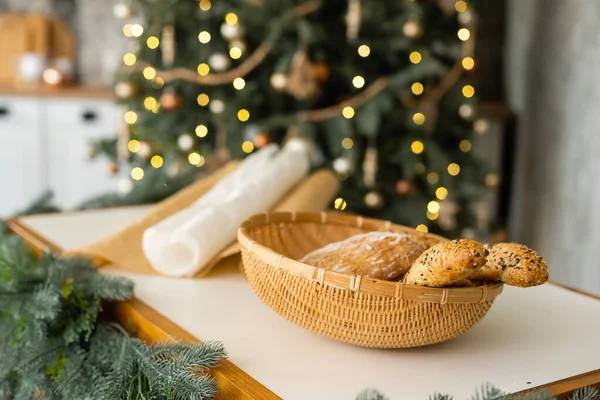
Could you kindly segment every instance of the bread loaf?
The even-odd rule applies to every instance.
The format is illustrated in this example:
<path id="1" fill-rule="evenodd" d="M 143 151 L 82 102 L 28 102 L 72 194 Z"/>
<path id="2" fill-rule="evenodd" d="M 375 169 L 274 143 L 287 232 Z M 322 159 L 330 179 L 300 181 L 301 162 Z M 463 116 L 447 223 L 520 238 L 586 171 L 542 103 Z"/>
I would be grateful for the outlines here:
<path id="1" fill-rule="evenodd" d="M 457 282 L 468 278 L 484 265 L 486 261 L 487 250 L 479 243 L 473 240 L 465 239 L 460 239 L 439 243 L 431 247 L 421 254 L 405 276 L 403 282 L 409 284 L 436 287 L 440 287 L 449 286 Z"/>
<path id="2" fill-rule="evenodd" d="M 487 244 L 486 247 L 489 252 L 487 259 L 487 263 L 472 276 L 470 278 L 472 281 L 484 283 L 489 282 L 503 282 L 509 285 L 521 287 L 528 287 L 542 284 L 547 281 L 549 276 L 547 266 L 542 257 L 536 252 L 530 248 L 524 245 L 516 243 L 499 243 L 495 244 Z"/>
<path id="3" fill-rule="evenodd" d="M 333 243 L 305 255 L 300 261 L 318 268 L 322 268 L 338 272 L 360 275 L 371 278 L 386 280 L 396 280 L 402 277 L 409 269 L 425 248 L 409 235 L 400 233 L 384 232 L 371 232 L 352 236 L 345 240 Z"/>

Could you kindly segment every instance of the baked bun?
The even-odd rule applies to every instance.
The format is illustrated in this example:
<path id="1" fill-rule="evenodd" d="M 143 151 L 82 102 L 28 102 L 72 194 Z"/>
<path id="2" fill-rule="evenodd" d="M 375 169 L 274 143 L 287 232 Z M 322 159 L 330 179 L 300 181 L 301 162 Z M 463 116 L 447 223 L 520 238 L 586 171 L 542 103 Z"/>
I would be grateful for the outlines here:
<path id="1" fill-rule="evenodd" d="M 386 280 L 396 280 L 402 277 L 410 268 L 414 262 L 426 248 L 407 234 L 387 232 L 369 232 L 352 236 L 342 241 L 332 243 L 305 255 L 300 261 L 315 267 L 350 274 L 361 275 L 365 277 Z"/>
<path id="2" fill-rule="evenodd" d="M 479 243 L 473 240 L 465 239 L 459 239 L 446 242 L 439 243 L 431 247 L 421 254 L 405 276 L 403 282 L 409 284 L 434 287 L 439 287 L 450 286 L 457 282 L 468 278 L 486 263 L 487 250 Z"/>
<path id="3" fill-rule="evenodd" d="M 489 251 L 486 264 L 472 276 L 469 278 L 473 281 L 480 282 L 503 282 L 509 285 L 521 287 L 529 287 L 539 285 L 545 283 L 549 277 L 547 266 L 542 257 L 536 252 L 530 248 L 524 245 L 516 243 L 499 243 L 495 244 L 487 244 L 486 247 Z"/>

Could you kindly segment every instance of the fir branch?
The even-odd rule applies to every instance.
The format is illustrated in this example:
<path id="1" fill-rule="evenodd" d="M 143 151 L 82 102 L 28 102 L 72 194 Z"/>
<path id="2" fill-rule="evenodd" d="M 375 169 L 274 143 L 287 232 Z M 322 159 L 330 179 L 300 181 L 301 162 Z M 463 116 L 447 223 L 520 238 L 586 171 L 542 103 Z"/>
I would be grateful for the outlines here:
<path id="1" fill-rule="evenodd" d="M 570 400 L 600 400 L 600 393 L 597 388 L 591 387 L 586 387 L 584 388 L 578 389 L 578 390 L 574 392 Z"/>

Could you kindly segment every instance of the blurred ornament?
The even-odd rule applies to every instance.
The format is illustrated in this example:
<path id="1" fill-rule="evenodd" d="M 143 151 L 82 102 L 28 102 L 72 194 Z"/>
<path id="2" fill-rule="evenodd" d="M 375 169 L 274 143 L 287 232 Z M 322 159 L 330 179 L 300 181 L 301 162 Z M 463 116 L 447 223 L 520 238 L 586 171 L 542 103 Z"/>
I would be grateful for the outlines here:
<path id="1" fill-rule="evenodd" d="M 348 8 L 345 19 L 347 28 L 346 29 L 346 36 L 348 40 L 355 40 L 358 36 L 362 19 L 362 13 L 361 0 L 348 0 Z"/>
<path id="2" fill-rule="evenodd" d="M 487 173 L 484 180 L 486 188 L 496 188 L 499 186 L 500 180 L 497 174 L 491 173 Z"/>
<path id="3" fill-rule="evenodd" d="M 369 208 L 374 209 L 379 209 L 383 207 L 384 203 L 384 199 L 381 193 L 374 191 L 370 191 L 365 195 L 364 200 L 365 203 Z"/>
<path id="4" fill-rule="evenodd" d="M 146 141 L 141 141 L 140 144 L 139 149 L 137 153 L 141 158 L 148 159 L 152 154 L 152 148 L 149 143 L 145 142 Z"/>
<path id="5" fill-rule="evenodd" d="M 214 99 L 216 100 L 212 100 L 209 104 L 209 108 L 212 113 L 218 114 L 222 113 L 225 109 L 225 105 L 223 101 L 219 99 Z"/>
<path id="6" fill-rule="evenodd" d="M 182 100 L 180 95 L 173 90 L 166 90 L 160 97 L 160 104 L 162 109 L 170 111 L 176 110 L 181 107 Z"/>
<path id="7" fill-rule="evenodd" d="M 241 30 L 239 26 L 239 24 L 235 24 L 231 25 L 226 23 L 223 23 L 220 28 L 221 35 L 226 39 L 228 40 L 232 40 L 239 37 L 241 34 Z"/>
<path id="8" fill-rule="evenodd" d="M 42 78 L 46 85 L 53 87 L 60 87 L 65 81 L 63 73 L 55 68 L 47 68 L 43 71 Z"/>
<path id="9" fill-rule="evenodd" d="M 486 120 L 482 119 L 478 119 L 474 121 L 473 126 L 474 132 L 480 135 L 482 135 L 486 133 L 489 129 L 489 124 Z"/>
<path id="10" fill-rule="evenodd" d="M 172 25 L 163 26 L 161 41 L 161 47 L 162 61 L 164 65 L 168 67 L 172 65 L 174 61 L 175 55 L 175 31 Z"/>
<path id="11" fill-rule="evenodd" d="M 403 196 L 407 196 L 413 194 L 415 190 L 415 185 L 413 181 L 408 179 L 403 179 L 398 181 L 397 180 L 395 188 L 398 195 Z"/>
<path id="12" fill-rule="evenodd" d="M 403 26 L 403 32 L 405 36 L 409 38 L 414 39 L 418 38 L 422 34 L 422 30 L 421 23 L 416 19 L 409 19 Z"/>
<path id="13" fill-rule="evenodd" d="M 270 78 L 270 83 L 273 88 L 278 91 L 284 91 L 287 85 L 287 76 L 283 73 L 278 72 L 280 73 L 274 73 Z"/>
<path id="14" fill-rule="evenodd" d="M 122 19 L 126 19 L 132 16 L 133 14 L 133 10 L 131 6 L 131 5 L 123 3 L 118 3 L 114 5 L 113 9 L 113 13 L 116 18 Z"/>
<path id="15" fill-rule="evenodd" d="M 217 71 L 223 71 L 229 68 L 230 64 L 230 60 L 228 56 L 223 53 L 213 53 L 208 59 L 208 63 L 210 67 Z"/>
<path id="16" fill-rule="evenodd" d="M 188 134 L 183 134 L 178 137 L 178 146 L 181 150 L 186 151 L 191 150 L 194 144 L 194 140 L 192 136 Z"/>
<path id="17" fill-rule="evenodd" d="M 108 163 L 107 170 L 108 170 L 108 174 L 112 175 L 116 175 L 118 173 L 119 169 L 117 163 L 111 161 L 111 162 Z"/>
<path id="18" fill-rule="evenodd" d="M 259 133 L 259 134 L 255 136 L 253 142 L 256 148 L 260 148 L 266 145 L 271 141 L 269 135 L 265 133 Z"/>
<path id="19" fill-rule="evenodd" d="M 245 53 L 247 49 L 246 43 L 243 40 L 239 39 L 235 39 L 231 41 L 230 40 L 229 47 L 230 49 L 236 47 L 234 48 L 238 48 L 242 53 Z"/>
<path id="20" fill-rule="evenodd" d="M 334 170 L 339 174 L 349 174 L 351 170 L 351 163 L 349 159 L 343 157 L 339 157 L 334 160 L 332 164 Z"/>
<path id="21" fill-rule="evenodd" d="M 133 188 L 133 182 L 128 178 L 123 178 L 119 180 L 117 184 L 117 188 L 118 192 L 122 194 L 126 194 L 130 192 Z"/>
<path id="22" fill-rule="evenodd" d="M 366 186 L 370 187 L 374 185 L 376 180 L 378 163 L 378 154 L 377 149 L 374 145 L 370 145 L 365 152 L 363 164 L 363 180 Z"/>
<path id="23" fill-rule="evenodd" d="M 114 90 L 116 96 L 120 99 L 128 99 L 132 97 L 137 93 L 139 89 L 137 85 L 133 83 L 128 81 L 119 82 L 115 85 Z"/>
<path id="24" fill-rule="evenodd" d="M 467 10 L 467 11 L 460 13 L 459 12 L 458 19 L 459 23 L 463 25 L 467 25 L 471 23 L 473 19 L 472 13 Z"/>
<path id="25" fill-rule="evenodd" d="M 287 81 L 286 90 L 289 94 L 293 95 L 296 99 L 301 100 L 314 99 L 319 94 L 320 90 L 316 77 L 315 70 L 308 57 L 306 51 L 302 50 L 296 52 L 293 58 L 290 73 Z"/>
<path id="26" fill-rule="evenodd" d="M 23 82 L 30 83 L 38 83 L 42 77 L 43 73 L 46 68 L 47 64 L 47 55 L 44 53 L 25 53 L 20 55 L 18 67 L 19 76 Z"/>
<path id="27" fill-rule="evenodd" d="M 474 113 L 474 109 L 472 105 L 470 104 L 463 104 L 459 106 L 459 114 L 462 118 L 466 119 L 470 119 L 473 115 Z"/>
<path id="28" fill-rule="evenodd" d="M 315 61 L 317 62 L 313 63 L 314 77 L 320 82 L 324 82 L 328 79 L 329 75 L 329 68 L 327 64 L 325 62 L 321 61 Z"/>

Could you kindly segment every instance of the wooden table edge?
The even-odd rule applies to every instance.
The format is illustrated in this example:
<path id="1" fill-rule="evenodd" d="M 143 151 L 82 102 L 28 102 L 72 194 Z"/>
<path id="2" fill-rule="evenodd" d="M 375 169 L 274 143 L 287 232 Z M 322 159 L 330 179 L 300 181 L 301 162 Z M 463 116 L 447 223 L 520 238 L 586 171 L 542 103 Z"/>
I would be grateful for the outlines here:
<path id="1" fill-rule="evenodd" d="M 142 340 L 148 343 L 162 341 L 187 341 L 200 342 L 197 338 L 142 301 L 134 297 L 130 300 L 113 304 L 112 309 L 114 319 L 126 329 L 133 332 Z M 269 400 L 280 400 L 282 399 L 228 360 L 224 360 L 219 367 L 211 371 L 216 381 L 218 389 L 216 399 Z M 60 247 L 22 223 L 18 218 L 6 221 L 8 229 L 19 236 L 39 254 L 46 251 L 63 252 Z"/>

